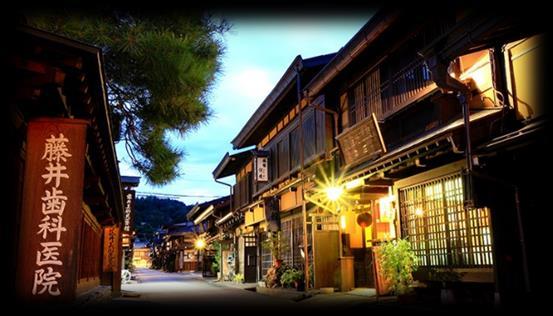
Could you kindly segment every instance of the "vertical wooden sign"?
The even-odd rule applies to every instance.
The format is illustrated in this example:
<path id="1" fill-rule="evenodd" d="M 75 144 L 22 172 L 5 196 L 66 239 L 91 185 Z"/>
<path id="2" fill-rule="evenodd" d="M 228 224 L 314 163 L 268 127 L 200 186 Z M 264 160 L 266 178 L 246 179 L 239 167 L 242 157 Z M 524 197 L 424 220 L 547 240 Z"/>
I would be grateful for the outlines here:
<path id="1" fill-rule="evenodd" d="M 124 193 L 124 200 L 125 202 L 123 226 L 123 233 L 127 234 L 132 235 L 133 226 L 134 208 L 135 191 L 133 190 L 125 190 Z"/>
<path id="2" fill-rule="evenodd" d="M 114 272 L 118 271 L 119 267 L 119 259 L 118 259 L 120 247 L 119 239 L 120 237 L 119 227 L 116 226 L 104 227 L 104 236 L 103 259 L 103 272 Z"/>
<path id="3" fill-rule="evenodd" d="M 16 287 L 17 297 L 25 301 L 69 301 L 73 299 L 76 291 L 77 265 L 81 226 L 85 152 L 87 121 L 74 119 L 52 118 L 30 120 L 28 125 L 24 184 L 18 254 L 17 282 Z"/>

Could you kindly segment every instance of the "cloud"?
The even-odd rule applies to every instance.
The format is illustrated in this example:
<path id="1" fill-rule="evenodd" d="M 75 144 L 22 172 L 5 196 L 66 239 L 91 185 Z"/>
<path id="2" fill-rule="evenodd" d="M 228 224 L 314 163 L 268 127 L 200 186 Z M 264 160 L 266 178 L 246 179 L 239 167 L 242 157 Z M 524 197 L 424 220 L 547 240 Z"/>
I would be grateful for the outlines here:
<path id="1" fill-rule="evenodd" d="M 250 101 L 259 102 L 265 98 L 269 93 L 274 85 L 273 78 L 271 78 L 270 72 L 262 68 L 255 68 L 245 68 L 233 73 L 227 77 L 221 87 L 223 93 L 229 93 L 247 98 Z"/>

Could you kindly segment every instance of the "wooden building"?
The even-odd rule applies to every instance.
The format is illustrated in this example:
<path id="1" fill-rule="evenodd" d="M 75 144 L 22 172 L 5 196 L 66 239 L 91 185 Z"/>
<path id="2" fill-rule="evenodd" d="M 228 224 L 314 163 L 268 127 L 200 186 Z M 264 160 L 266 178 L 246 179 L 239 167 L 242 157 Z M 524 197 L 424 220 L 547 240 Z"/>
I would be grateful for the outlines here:
<path id="1" fill-rule="evenodd" d="M 133 245 L 132 260 L 132 264 L 133 268 L 150 268 L 152 263 L 151 256 L 151 248 L 146 243 L 142 242 L 137 242 L 135 241 Z"/>
<path id="2" fill-rule="evenodd" d="M 244 265 L 246 254 L 257 253 L 257 249 L 245 248 L 244 240 L 241 233 L 241 229 L 244 228 L 245 216 L 244 212 L 239 211 L 252 202 L 252 181 L 253 153 L 251 149 L 231 155 L 226 154 L 213 172 L 213 177 L 217 182 L 230 187 L 230 202 L 228 212 L 224 213 L 221 218 L 217 219 L 215 223 L 219 230 L 219 242 L 221 243 L 222 251 L 221 255 L 222 261 L 221 275 L 223 280 L 227 280 L 232 281 L 234 276 L 238 273 L 247 274 L 247 280 L 256 279 L 257 269 L 248 268 Z M 235 175 L 236 184 L 232 185 L 219 181 L 224 178 Z"/>
<path id="3" fill-rule="evenodd" d="M 174 251 L 174 271 L 180 272 L 181 271 L 198 271 L 200 259 L 194 244 L 196 240 L 196 236 L 194 224 L 193 222 L 183 222 L 171 225 L 167 228 L 167 232 L 165 238 L 166 245 L 170 250 Z"/>
<path id="4" fill-rule="evenodd" d="M 220 241 L 222 235 L 216 223 L 229 212 L 231 201 L 231 196 L 225 196 L 220 198 L 197 204 L 187 213 L 187 220 L 192 222 L 194 226 L 195 240 L 201 240 L 203 244 L 201 249 L 196 249 L 201 265 L 197 268 L 202 271 L 203 276 L 215 277 L 216 275 L 212 266 L 216 255 L 221 256 L 220 249 L 215 248 L 213 244 Z M 198 248 L 198 243 L 195 247 Z"/>
<path id="5" fill-rule="evenodd" d="M 540 63 L 543 57 L 543 31 L 530 21 L 524 9 L 519 13 L 498 14 L 484 9 L 445 9 L 435 16 L 434 10 L 422 6 L 406 10 L 382 9 L 345 45 L 329 63 L 304 89 L 307 104 L 324 97 L 327 107 L 340 113 L 338 140 L 342 174 L 340 181 L 349 202 L 340 214 L 342 245 L 354 257 L 355 286 L 377 286 L 370 269 L 365 269 L 374 257 L 372 249 L 383 241 L 401 237 L 409 239 L 421 266 L 415 278 L 431 285 L 440 279 L 433 278 L 441 272 L 451 272 L 453 285 L 474 289 L 490 300 L 500 298 L 505 302 L 513 302 L 512 298 L 531 291 L 533 283 L 541 283 L 528 272 L 537 266 L 537 252 L 532 252 L 528 245 L 537 241 L 536 233 L 529 231 L 530 223 L 537 223 L 533 215 L 546 200 L 541 188 L 532 188 L 532 177 L 547 165 L 538 149 L 548 143 L 543 133 L 547 121 L 540 97 Z M 355 222 L 361 214 L 370 218 L 371 225 L 363 229 Z"/>
<path id="6" fill-rule="evenodd" d="M 121 281 L 121 224 L 123 220 L 123 197 L 106 92 L 101 49 L 28 27 L 18 27 L 7 49 L 10 92 L 4 106 L 8 141 L 7 196 L 8 201 L 7 216 L 4 220 L 9 265 L 8 282 L 8 288 L 17 290 L 11 294 L 28 305 L 38 302 L 70 302 L 101 285 L 115 295 L 119 294 Z"/>
<path id="7" fill-rule="evenodd" d="M 333 141 L 335 124 L 332 113 L 326 111 L 324 98 L 316 99 L 317 107 L 307 107 L 306 102 L 300 103 L 302 87 L 308 82 L 333 58 L 333 54 L 304 59 L 300 55 L 294 59 L 277 84 L 255 112 L 232 142 L 234 149 L 244 149 L 255 145 L 255 150 L 247 150 L 231 155 L 227 153 L 213 173 L 216 180 L 234 175 L 236 182 L 232 189 L 233 201 L 233 216 L 243 216 L 244 222 L 234 232 L 238 246 L 239 267 L 237 271 L 244 274 L 245 282 L 254 282 L 262 279 L 273 264 L 273 259 L 270 250 L 260 246 L 271 232 L 281 231 L 285 243 L 289 245 L 281 258 L 286 265 L 305 270 L 305 248 L 312 258 L 310 235 L 311 230 L 303 216 L 307 213 L 301 211 L 314 206 L 303 201 L 301 171 L 309 169 L 312 174 L 316 164 L 324 160 L 335 146 Z"/>

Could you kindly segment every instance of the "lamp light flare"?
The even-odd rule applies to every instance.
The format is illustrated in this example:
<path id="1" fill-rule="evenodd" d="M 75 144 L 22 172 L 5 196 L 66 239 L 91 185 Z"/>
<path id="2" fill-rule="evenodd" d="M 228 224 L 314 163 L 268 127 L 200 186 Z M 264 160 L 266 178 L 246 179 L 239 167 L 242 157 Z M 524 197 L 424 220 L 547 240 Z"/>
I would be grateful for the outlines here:
<path id="1" fill-rule="evenodd" d="M 201 249 L 205 248 L 206 243 L 205 242 L 203 239 L 197 239 L 194 244 L 196 249 Z"/>
<path id="2" fill-rule="evenodd" d="M 424 211 L 420 208 L 416 208 L 418 209 L 415 209 L 415 215 L 418 217 L 422 217 L 424 215 Z"/>
<path id="3" fill-rule="evenodd" d="M 334 186 L 330 186 L 325 189 L 326 194 L 329 200 L 335 202 L 333 201 L 337 201 L 341 196 L 343 192 L 342 187 Z"/>

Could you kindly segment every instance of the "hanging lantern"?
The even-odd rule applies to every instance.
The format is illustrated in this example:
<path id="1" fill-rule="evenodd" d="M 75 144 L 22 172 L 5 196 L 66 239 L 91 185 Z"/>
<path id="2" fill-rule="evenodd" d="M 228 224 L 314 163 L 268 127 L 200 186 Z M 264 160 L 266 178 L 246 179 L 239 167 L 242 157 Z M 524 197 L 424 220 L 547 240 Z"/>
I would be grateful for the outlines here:
<path id="1" fill-rule="evenodd" d="M 372 215 L 367 212 L 366 212 L 359 214 L 357 217 L 357 224 L 364 228 L 370 226 L 372 223 Z"/>

